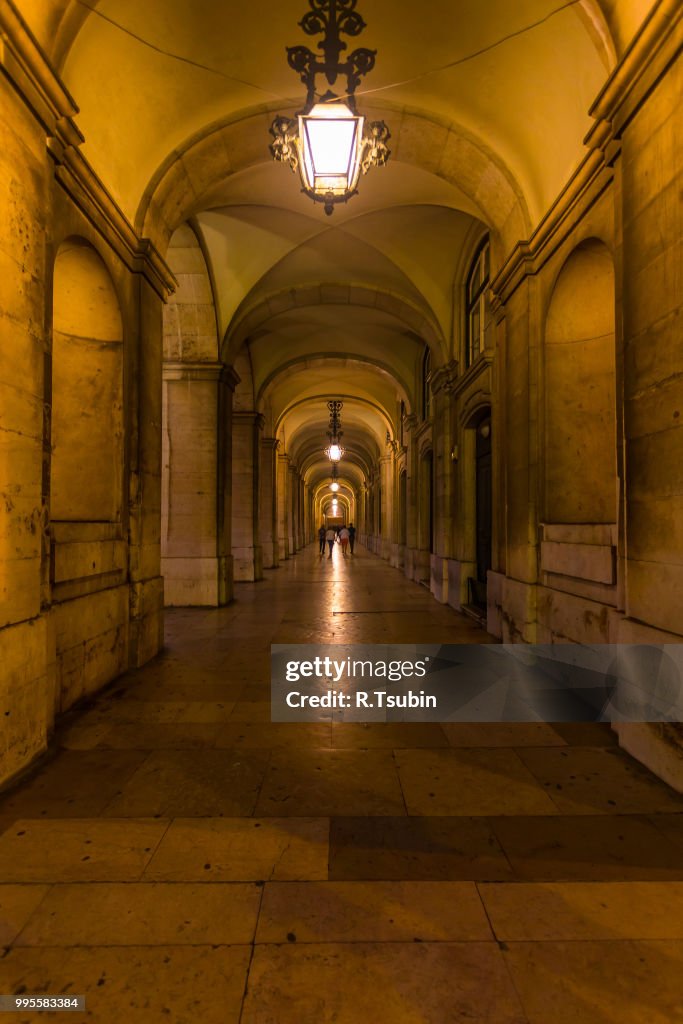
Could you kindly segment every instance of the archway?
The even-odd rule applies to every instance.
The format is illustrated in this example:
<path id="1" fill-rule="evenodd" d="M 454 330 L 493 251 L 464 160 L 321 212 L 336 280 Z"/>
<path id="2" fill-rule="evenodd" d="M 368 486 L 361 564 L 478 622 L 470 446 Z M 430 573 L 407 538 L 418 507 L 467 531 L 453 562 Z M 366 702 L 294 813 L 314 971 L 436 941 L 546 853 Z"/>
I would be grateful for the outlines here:
<path id="1" fill-rule="evenodd" d="M 61 711 L 128 668 L 127 628 L 129 619 L 128 552 L 125 541 L 123 372 L 124 366 L 123 324 L 118 299 L 111 277 L 99 253 L 83 237 L 71 237 L 58 248 L 54 269 L 51 396 L 50 533 L 52 542 L 50 580 L 56 642 L 58 705 Z"/>
<path id="2" fill-rule="evenodd" d="M 616 386 L 614 268 L 611 254 L 602 241 L 592 238 L 580 244 L 567 259 L 556 281 L 547 315 L 545 338 L 545 517 L 547 523 L 582 524 L 610 524 L 616 522 Z"/>
<path id="3" fill-rule="evenodd" d="M 123 467 L 123 329 L 118 300 L 109 274 L 97 251 L 83 238 L 70 238 L 59 247 L 54 268 L 52 371 L 52 406 L 51 517 L 54 522 L 118 522 L 121 516 Z"/>

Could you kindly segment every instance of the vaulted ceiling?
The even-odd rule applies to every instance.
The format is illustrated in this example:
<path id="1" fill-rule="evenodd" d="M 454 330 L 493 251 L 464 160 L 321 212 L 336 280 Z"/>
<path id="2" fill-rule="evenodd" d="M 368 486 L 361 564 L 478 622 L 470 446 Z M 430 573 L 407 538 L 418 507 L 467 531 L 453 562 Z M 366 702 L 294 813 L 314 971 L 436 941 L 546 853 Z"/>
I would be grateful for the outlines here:
<path id="1" fill-rule="evenodd" d="M 436 366 L 458 355 L 461 287 L 468 260 L 487 228 L 491 231 L 495 263 L 520 238 L 527 237 L 582 159 L 591 103 L 651 4 L 646 0 L 441 0 L 359 0 L 358 7 L 367 24 L 360 45 L 378 49 L 377 64 L 358 93 L 361 112 L 386 119 L 392 132 L 390 163 L 361 179 L 360 194 L 329 218 L 301 194 L 296 176 L 270 159 L 268 127 L 275 113 L 292 114 L 302 103 L 303 87 L 286 63 L 285 46 L 311 42 L 297 26 L 308 0 L 283 0 L 265 5 L 222 0 L 16 0 L 21 12 L 52 59 L 81 110 L 76 120 L 85 137 L 84 153 L 130 220 L 165 251 L 173 232 L 187 220 L 202 243 L 214 288 L 218 341 L 226 361 L 249 358 L 256 405 L 266 408 L 292 455 L 318 475 L 325 470 L 317 457 L 326 427 L 325 398 L 343 396 L 351 482 L 397 428 L 397 407 L 414 407 L 425 343 Z"/>

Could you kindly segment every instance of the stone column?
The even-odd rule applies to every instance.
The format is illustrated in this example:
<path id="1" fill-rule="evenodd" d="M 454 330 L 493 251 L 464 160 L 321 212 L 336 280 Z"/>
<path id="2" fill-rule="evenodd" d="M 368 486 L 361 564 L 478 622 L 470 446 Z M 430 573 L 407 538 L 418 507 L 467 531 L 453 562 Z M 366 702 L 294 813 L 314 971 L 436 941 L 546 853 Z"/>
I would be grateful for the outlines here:
<path id="1" fill-rule="evenodd" d="M 278 453 L 277 458 L 277 517 L 279 553 L 281 561 L 289 558 L 291 549 L 289 538 L 290 534 L 289 495 L 289 467 L 290 457 L 285 453 Z"/>
<path id="2" fill-rule="evenodd" d="M 232 547 L 232 440 L 233 418 L 233 396 L 239 377 L 233 368 L 224 366 L 221 371 L 219 380 L 218 407 L 218 425 L 217 518 L 217 549 L 219 569 L 219 587 L 218 604 L 223 605 L 230 603 L 234 596 L 234 581 Z"/>
<path id="3" fill-rule="evenodd" d="M 253 412 L 233 412 L 232 465 L 232 539 L 233 573 L 235 581 L 255 581 L 263 578 L 262 551 L 259 536 L 259 477 L 260 461 L 259 440 L 264 421 L 260 414 Z"/>
<path id="4" fill-rule="evenodd" d="M 133 667 L 141 666 L 158 652 L 163 644 L 163 619 L 164 587 L 161 565 L 161 448 L 163 334 L 162 325 L 162 300 L 146 280 L 140 277 L 140 330 L 136 369 L 135 416 L 136 429 L 133 434 L 130 453 L 129 501 L 130 632 L 129 659 Z"/>
<path id="5" fill-rule="evenodd" d="M 224 488 L 225 476 L 226 443 L 222 428 L 228 425 L 221 364 L 166 363 L 163 371 L 165 395 L 163 433 L 163 452 L 166 469 L 162 513 L 162 568 L 165 580 L 166 601 L 168 605 L 218 606 L 229 599 L 230 585 L 226 583 L 226 554 L 219 540 L 219 492 Z M 223 457 L 219 459 L 219 438 Z"/>
<path id="6" fill-rule="evenodd" d="M 449 601 L 449 567 L 453 552 L 452 536 L 453 530 L 453 470 L 450 456 L 453 437 L 451 392 L 457 376 L 457 362 L 453 360 L 433 373 L 431 383 L 433 397 L 432 436 L 434 467 L 434 551 L 431 558 L 431 589 L 436 599 L 443 603 Z"/>
<path id="7" fill-rule="evenodd" d="M 50 272 L 46 265 L 49 207 L 46 183 L 54 174 L 46 159 L 45 128 L 3 76 L 0 86 L 0 119 L 3 125 L 3 143 L 0 153 L 0 214 L 1 287 L 0 312 L 0 490 L 3 502 L 0 529 L 0 706 L 2 710 L 2 738 L 0 742 L 0 783 L 15 774 L 45 749 L 55 710 L 54 636 L 48 606 L 50 553 L 48 510 L 50 439 L 50 381 L 49 338 L 45 333 L 46 283 Z M 4 37 L 0 59 L 7 74 L 11 52 Z M 12 64 L 24 78 L 23 66 L 14 59 Z"/>
<path id="8" fill-rule="evenodd" d="M 404 571 L 406 576 L 411 579 L 415 578 L 418 543 L 418 513 L 419 485 L 417 447 L 415 443 L 415 434 L 417 427 L 417 417 L 411 413 L 404 421 L 404 439 L 406 447 L 406 538 Z"/>
<path id="9" fill-rule="evenodd" d="M 379 532 L 379 547 L 378 552 L 384 559 L 389 560 L 391 552 L 391 546 L 393 538 L 394 512 L 394 464 L 393 451 L 380 458 L 380 481 L 382 497 L 380 513 Z"/>
<path id="10" fill-rule="evenodd" d="M 280 442 L 274 438 L 262 438 L 260 442 L 260 471 L 259 475 L 260 497 L 260 542 L 262 553 L 263 568 L 276 568 L 279 564 L 279 554 L 277 504 L 277 451 Z"/>
<path id="11" fill-rule="evenodd" d="M 289 468 L 288 493 L 289 531 L 288 535 L 289 539 L 289 548 L 290 554 L 295 554 L 299 547 L 298 530 L 298 474 L 297 467 L 290 463 Z"/>

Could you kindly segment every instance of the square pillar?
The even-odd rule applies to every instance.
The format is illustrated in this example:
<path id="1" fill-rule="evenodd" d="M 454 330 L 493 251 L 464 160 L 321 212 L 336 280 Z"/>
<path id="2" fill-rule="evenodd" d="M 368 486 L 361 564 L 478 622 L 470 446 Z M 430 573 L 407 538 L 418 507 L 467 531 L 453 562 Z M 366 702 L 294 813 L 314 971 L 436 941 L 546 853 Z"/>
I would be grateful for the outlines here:
<path id="1" fill-rule="evenodd" d="M 259 480 L 260 458 L 259 439 L 264 420 L 260 414 L 253 412 L 234 412 L 232 423 L 232 541 L 233 573 L 235 581 L 255 581 L 263 578 L 262 552 L 259 535 Z"/>
<path id="2" fill-rule="evenodd" d="M 279 552 L 281 561 L 289 558 L 291 550 L 290 543 L 290 527 L 289 522 L 290 516 L 289 483 L 290 478 L 289 469 L 289 456 L 284 453 L 278 453 L 277 458 L 277 519 Z"/>
<path id="3" fill-rule="evenodd" d="M 279 564 L 279 553 L 277 505 L 277 451 L 280 442 L 274 438 L 261 438 L 259 447 L 260 459 L 259 485 L 260 489 L 259 516 L 260 542 L 262 554 L 262 563 L 264 568 L 276 568 Z"/>

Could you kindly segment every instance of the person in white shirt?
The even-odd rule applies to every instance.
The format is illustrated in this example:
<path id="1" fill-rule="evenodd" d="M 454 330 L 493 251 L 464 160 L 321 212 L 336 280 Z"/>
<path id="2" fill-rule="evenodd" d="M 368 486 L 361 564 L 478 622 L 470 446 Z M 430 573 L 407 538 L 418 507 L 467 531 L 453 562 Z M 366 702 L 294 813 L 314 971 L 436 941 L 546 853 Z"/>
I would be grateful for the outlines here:
<path id="1" fill-rule="evenodd" d="M 342 552 L 344 557 L 346 557 L 350 534 L 348 528 L 344 525 L 341 530 L 339 535 L 342 548 Z"/>
<path id="2" fill-rule="evenodd" d="M 332 559 L 332 552 L 333 548 L 336 538 L 336 532 L 332 527 L 328 527 L 325 536 L 329 549 L 329 553 L 328 558 Z"/>

